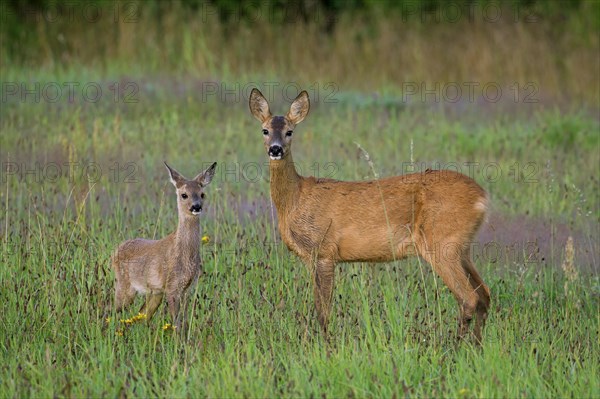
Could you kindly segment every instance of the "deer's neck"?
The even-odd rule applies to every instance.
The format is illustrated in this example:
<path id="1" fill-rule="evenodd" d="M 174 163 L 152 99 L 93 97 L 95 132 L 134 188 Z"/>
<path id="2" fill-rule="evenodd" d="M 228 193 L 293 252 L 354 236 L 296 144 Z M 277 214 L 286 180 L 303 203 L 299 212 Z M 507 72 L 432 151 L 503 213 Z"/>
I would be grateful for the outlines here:
<path id="1" fill-rule="evenodd" d="M 270 180 L 271 196 L 277 210 L 279 219 L 285 218 L 287 212 L 293 208 L 299 197 L 300 183 L 302 178 L 296 171 L 291 154 L 280 160 L 271 160 L 269 165 L 270 173 Z"/>
<path id="2" fill-rule="evenodd" d="M 180 251 L 193 254 L 198 254 L 200 242 L 200 221 L 199 217 L 183 217 L 185 218 L 180 218 L 175 236 L 176 244 Z"/>

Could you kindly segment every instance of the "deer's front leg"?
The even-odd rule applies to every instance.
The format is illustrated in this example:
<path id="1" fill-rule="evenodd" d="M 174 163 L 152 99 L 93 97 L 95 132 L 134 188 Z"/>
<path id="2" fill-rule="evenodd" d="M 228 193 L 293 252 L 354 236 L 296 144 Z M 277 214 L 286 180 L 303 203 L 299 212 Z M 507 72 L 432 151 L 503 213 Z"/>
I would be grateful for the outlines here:
<path id="1" fill-rule="evenodd" d="M 167 292 L 167 301 L 169 312 L 173 322 L 173 325 L 179 330 L 181 329 L 180 320 L 181 320 L 180 313 L 180 309 L 182 297 L 182 293 L 179 289 L 175 289 L 172 291 Z"/>
<path id="2" fill-rule="evenodd" d="M 317 259 L 314 265 L 314 282 L 313 280 L 315 303 L 318 320 L 325 335 L 327 336 L 329 319 L 334 285 L 335 269 L 335 262 L 324 259 Z"/>
<path id="3" fill-rule="evenodd" d="M 167 277 L 165 288 L 165 294 L 168 308 L 172 321 L 173 325 L 178 329 L 180 329 L 180 306 L 184 288 L 177 277 L 176 272 L 175 274 L 172 270 Z"/>

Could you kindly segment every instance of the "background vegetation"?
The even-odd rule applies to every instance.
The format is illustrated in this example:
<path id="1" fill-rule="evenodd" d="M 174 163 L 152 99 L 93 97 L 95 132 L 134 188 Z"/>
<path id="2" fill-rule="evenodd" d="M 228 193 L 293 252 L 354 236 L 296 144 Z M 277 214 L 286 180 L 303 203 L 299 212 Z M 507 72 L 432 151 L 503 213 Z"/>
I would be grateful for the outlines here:
<path id="1" fill-rule="evenodd" d="M 16 1 L 3 3 L 0 28 L 0 126 L 2 266 L 0 270 L 0 393 L 1 397 L 46 396 L 303 396 L 600 397 L 598 313 L 600 114 L 599 2 L 329 1 L 262 2 L 247 6 L 237 1 L 187 2 L 83 2 Z M 474 244 L 476 262 L 492 292 L 493 305 L 481 350 L 454 340 L 456 305 L 448 290 L 418 258 L 384 265 L 342 265 L 337 272 L 331 344 L 323 341 L 315 319 L 308 273 L 280 241 L 269 196 L 267 161 L 258 124 L 247 110 L 247 95 L 256 84 L 281 114 L 301 87 L 310 91 L 312 110 L 295 134 L 294 157 L 304 174 L 358 180 L 437 167 L 459 169 L 475 178 L 492 196 L 491 217 Z M 211 205 L 201 224 L 210 241 L 203 245 L 204 274 L 192 294 L 192 322 L 183 340 L 163 328 L 169 316 L 161 311 L 148 326 L 130 321 L 141 302 L 122 316 L 112 312 L 113 276 L 107 258 L 118 243 L 131 237 L 163 237 L 176 226 L 175 206 L 163 159 L 189 176 L 217 160 L 220 167 L 208 193 Z M 375 165 L 372 170 L 355 143 L 367 150 Z"/>

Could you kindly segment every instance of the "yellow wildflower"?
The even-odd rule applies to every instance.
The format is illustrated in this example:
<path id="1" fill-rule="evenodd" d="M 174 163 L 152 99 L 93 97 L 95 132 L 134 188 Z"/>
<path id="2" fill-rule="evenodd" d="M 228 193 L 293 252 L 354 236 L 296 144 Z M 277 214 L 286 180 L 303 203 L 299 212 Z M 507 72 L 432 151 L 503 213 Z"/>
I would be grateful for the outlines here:
<path id="1" fill-rule="evenodd" d="M 123 330 L 117 330 L 116 333 L 117 336 L 123 336 Z"/>
<path id="2" fill-rule="evenodd" d="M 175 326 L 174 326 L 170 323 L 165 323 L 163 327 L 164 332 L 165 331 L 169 330 L 173 330 L 177 327 Z"/>
<path id="3" fill-rule="evenodd" d="M 109 318 L 108 316 L 105 320 L 106 325 L 107 324 L 110 324 L 111 320 L 110 316 Z"/>
<path id="4" fill-rule="evenodd" d="M 203 235 L 202 238 L 202 242 L 204 243 L 208 243 L 210 241 L 210 237 L 207 235 Z"/>
<path id="5" fill-rule="evenodd" d="M 136 316 L 131 317 L 134 322 L 142 321 L 147 319 L 147 315 L 144 313 L 139 312 Z"/>

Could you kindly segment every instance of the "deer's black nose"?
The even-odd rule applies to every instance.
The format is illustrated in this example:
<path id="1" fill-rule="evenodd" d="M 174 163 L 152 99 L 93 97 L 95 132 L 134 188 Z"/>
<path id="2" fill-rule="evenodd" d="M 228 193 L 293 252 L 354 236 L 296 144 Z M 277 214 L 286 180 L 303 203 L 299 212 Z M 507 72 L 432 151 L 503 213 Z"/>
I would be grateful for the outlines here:
<path id="1" fill-rule="evenodd" d="M 273 145 L 269 147 L 269 155 L 273 157 L 281 157 L 283 154 L 283 149 L 281 146 L 277 145 Z"/>
<path id="2" fill-rule="evenodd" d="M 201 205 L 197 204 L 195 204 L 190 207 L 190 211 L 194 213 L 196 212 L 200 212 L 202 209 Z"/>

